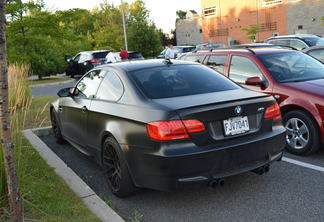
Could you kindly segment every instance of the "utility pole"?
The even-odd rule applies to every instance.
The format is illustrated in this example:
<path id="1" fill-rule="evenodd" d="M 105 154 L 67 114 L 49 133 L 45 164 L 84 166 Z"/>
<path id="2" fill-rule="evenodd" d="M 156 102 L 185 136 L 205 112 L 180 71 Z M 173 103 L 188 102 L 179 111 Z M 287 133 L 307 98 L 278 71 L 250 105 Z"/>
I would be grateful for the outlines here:
<path id="1" fill-rule="evenodd" d="M 10 122 L 8 104 L 9 95 L 8 94 L 8 75 L 7 64 L 6 33 L 6 0 L 0 0 L 0 117 L 1 143 L 3 151 L 4 162 L 6 174 L 8 189 L 8 195 L 9 203 L 11 211 L 11 222 L 23 222 L 23 217 L 21 201 L 19 193 L 17 177 L 16 168 L 13 153 L 14 144 L 12 142 L 11 137 Z"/>
<path id="2" fill-rule="evenodd" d="M 122 16 L 123 25 L 124 37 L 125 44 L 125 48 L 128 52 L 127 34 L 126 29 L 125 15 L 123 3 L 123 0 L 121 0 Z"/>

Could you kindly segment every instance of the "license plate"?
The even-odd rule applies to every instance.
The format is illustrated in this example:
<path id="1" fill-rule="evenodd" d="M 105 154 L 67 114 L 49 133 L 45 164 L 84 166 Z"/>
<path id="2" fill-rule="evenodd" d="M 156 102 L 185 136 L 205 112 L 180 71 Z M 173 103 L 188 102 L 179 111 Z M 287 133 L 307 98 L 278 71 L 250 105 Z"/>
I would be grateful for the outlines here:
<path id="1" fill-rule="evenodd" d="M 245 117 L 239 117 L 231 118 L 227 120 L 223 120 L 224 129 L 225 133 L 226 136 L 231 135 L 235 135 L 244 133 L 250 130 L 247 116 L 243 116 Z"/>

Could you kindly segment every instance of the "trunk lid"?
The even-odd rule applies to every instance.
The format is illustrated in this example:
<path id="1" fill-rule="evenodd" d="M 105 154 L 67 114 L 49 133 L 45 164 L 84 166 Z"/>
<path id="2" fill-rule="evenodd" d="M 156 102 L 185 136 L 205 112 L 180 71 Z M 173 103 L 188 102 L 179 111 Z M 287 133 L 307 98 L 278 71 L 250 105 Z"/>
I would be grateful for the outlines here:
<path id="1" fill-rule="evenodd" d="M 200 133 L 190 134 L 191 138 L 196 145 L 203 146 L 213 145 L 231 139 L 254 134 L 260 131 L 265 109 L 274 103 L 274 99 L 268 95 L 244 89 L 239 89 L 237 90 L 227 91 L 189 96 L 164 99 L 157 99 L 153 101 L 167 107 L 177 112 L 181 119 L 184 120 L 196 119 L 204 123 L 206 131 Z M 224 120 L 235 125 L 238 131 L 243 129 L 237 126 L 237 123 L 241 124 L 242 119 L 248 119 L 248 130 L 244 127 L 244 131 L 237 134 L 230 134 L 226 135 L 225 130 Z M 235 111 L 239 106 L 240 112 Z"/>

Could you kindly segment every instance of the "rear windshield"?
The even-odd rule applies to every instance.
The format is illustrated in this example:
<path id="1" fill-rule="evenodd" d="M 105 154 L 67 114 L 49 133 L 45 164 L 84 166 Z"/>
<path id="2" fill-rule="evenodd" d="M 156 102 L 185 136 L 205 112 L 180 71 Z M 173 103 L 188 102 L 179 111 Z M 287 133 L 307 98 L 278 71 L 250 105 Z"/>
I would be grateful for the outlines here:
<path id="1" fill-rule="evenodd" d="M 196 47 L 189 47 L 187 48 L 183 48 L 183 53 L 191 52 L 192 51 L 196 49 Z"/>
<path id="2" fill-rule="evenodd" d="M 170 65 L 172 66 L 167 66 L 145 69 L 131 72 L 131 76 L 135 81 L 137 85 L 144 93 L 148 97 L 153 99 L 174 97 L 192 95 L 239 89 L 240 87 L 220 74 L 217 73 L 211 69 L 202 65 Z"/>
<path id="3" fill-rule="evenodd" d="M 108 51 L 104 52 L 99 52 L 91 54 L 93 55 L 93 59 L 102 59 L 106 57 L 108 53 Z"/>
<path id="4" fill-rule="evenodd" d="M 137 52 L 131 52 L 133 53 L 129 53 L 129 59 L 132 59 L 143 58 L 142 54 Z"/>

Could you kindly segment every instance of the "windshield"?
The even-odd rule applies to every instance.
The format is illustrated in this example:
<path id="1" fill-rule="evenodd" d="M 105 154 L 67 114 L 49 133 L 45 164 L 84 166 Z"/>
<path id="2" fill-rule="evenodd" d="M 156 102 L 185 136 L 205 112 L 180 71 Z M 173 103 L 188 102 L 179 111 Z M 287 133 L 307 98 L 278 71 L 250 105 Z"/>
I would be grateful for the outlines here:
<path id="1" fill-rule="evenodd" d="M 160 67 L 150 68 L 131 72 L 131 76 L 135 81 L 137 85 L 143 92 L 146 96 L 153 99 L 174 97 L 209 93 L 230 90 L 239 89 L 240 87 L 222 75 L 217 73 L 211 69 L 202 65 L 172 65 Z"/>
<path id="2" fill-rule="evenodd" d="M 263 64 L 267 69 L 275 80 L 282 83 L 291 82 L 295 82 L 306 81 L 324 78 L 324 65 L 315 59 L 309 56 L 299 52 L 288 52 L 290 53 L 271 54 L 259 56 L 258 57 Z"/>
<path id="3" fill-rule="evenodd" d="M 304 37 L 303 40 L 310 46 L 315 46 L 324 45 L 324 39 L 323 39 L 319 37 Z"/>

